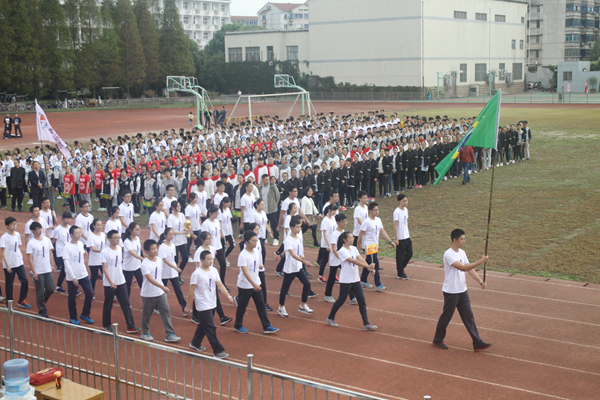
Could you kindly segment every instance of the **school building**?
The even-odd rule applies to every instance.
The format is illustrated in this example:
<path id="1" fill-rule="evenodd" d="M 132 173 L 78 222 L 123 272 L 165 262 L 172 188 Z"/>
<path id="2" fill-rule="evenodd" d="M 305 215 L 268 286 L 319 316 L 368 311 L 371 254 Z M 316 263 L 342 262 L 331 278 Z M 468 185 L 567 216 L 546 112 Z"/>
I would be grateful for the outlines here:
<path id="1" fill-rule="evenodd" d="M 483 94 L 488 92 L 490 82 L 493 90 L 501 88 L 509 93 L 524 91 L 524 70 L 526 66 L 527 2 L 519 0 L 383 0 L 370 5 L 361 0 L 310 0 L 310 25 L 308 29 L 290 31 L 275 30 L 227 33 L 225 37 L 226 62 L 252 60 L 297 60 L 302 71 L 323 77 L 334 76 L 336 83 L 369 84 L 380 86 L 411 86 L 440 89 L 440 93 L 447 97 Z"/>

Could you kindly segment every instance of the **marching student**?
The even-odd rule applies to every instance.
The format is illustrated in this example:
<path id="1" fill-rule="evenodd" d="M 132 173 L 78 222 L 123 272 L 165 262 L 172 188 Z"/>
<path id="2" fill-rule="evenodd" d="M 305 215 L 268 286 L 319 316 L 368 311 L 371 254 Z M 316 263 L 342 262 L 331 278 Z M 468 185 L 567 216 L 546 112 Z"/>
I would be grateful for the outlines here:
<path id="1" fill-rule="evenodd" d="M 211 245 L 212 241 L 212 238 L 209 232 L 204 231 L 199 234 L 198 239 L 199 245 L 195 253 L 194 252 L 193 262 L 197 263 L 197 267 L 201 263 L 200 256 L 203 251 L 209 251 L 211 255 L 211 266 L 213 266 L 214 261 L 217 250 Z M 220 325 L 224 325 L 232 321 L 232 318 L 225 315 L 219 299 L 217 293 L 217 302 L 216 311 L 220 318 Z M 194 315 L 191 321 L 197 324 L 199 321 L 196 310 L 194 310 Z"/>
<path id="2" fill-rule="evenodd" d="M 39 209 L 39 217 L 45 221 L 47 227 L 43 230 L 51 230 L 57 226 L 57 221 L 56 214 L 51 208 L 51 203 L 49 198 L 43 197 L 40 201 L 41 205 L 41 209 Z"/>
<path id="3" fill-rule="evenodd" d="M 225 282 L 226 266 L 225 255 L 222 243 L 224 236 L 220 221 L 217 220 L 219 211 L 219 207 L 212 204 L 208 210 L 208 218 L 202 223 L 201 230 L 203 232 L 210 232 L 212 240 L 212 245 L 216 251 L 215 255 L 213 257 L 217 259 L 220 266 L 220 276 L 221 280 L 227 289 Z"/>
<path id="4" fill-rule="evenodd" d="M 267 233 L 272 239 L 273 237 L 272 231 L 269 226 L 268 216 L 264 211 L 265 205 L 265 201 L 262 199 L 257 199 L 255 203 L 254 223 L 256 223 L 259 227 L 259 233 L 257 234 L 260 242 L 260 247 L 262 258 L 262 264 L 264 267 L 266 256 L 266 245 Z"/>
<path id="5" fill-rule="evenodd" d="M 48 318 L 46 303 L 55 291 L 55 283 L 53 274 L 56 270 L 53 254 L 53 245 L 49 238 L 42 236 L 42 225 L 38 222 L 33 222 L 30 227 L 35 237 L 27 243 L 26 252 L 31 270 L 31 274 L 34 281 L 36 292 L 36 303 L 38 310 L 38 314 L 44 318 Z"/>
<path id="6" fill-rule="evenodd" d="M 164 211 L 164 205 L 163 200 L 158 200 L 155 205 L 155 211 L 151 215 L 149 221 L 150 229 L 150 239 L 156 242 L 164 231 L 166 224 L 167 218 Z"/>
<path id="7" fill-rule="evenodd" d="M 122 269 L 125 279 L 125 283 L 127 290 L 128 298 L 130 297 L 131 287 L 134 277 L 138 285 L 142 290 L 143 276 L 141 269 L 141 264 L 144 259 L 141 252 L 142 248 L 141 240 L 139 236 L 141 230 L 139 224 L 133 221 L 122 236 L 123 254 L 123 264 Z"/>
<path id="8" fill-rule="evenodd" d="M 335 204 L 330 204 L 325 207 L 324 212 L 325 216 L 322 221 L 320 226 L 321 234 L 321 245 L 318 256 L 319 274 L 318 281 L 321 283 L 328 283 L 323 276 L 325 268 L 329 261 L 331 248 L 332 247 L 330 238 L 337 227 L 335 217 L 338 211 L 338 206 Z"/>
<path id="9" fill-rule="evenodd" d="M 363 329 L 369 331 L 377 330 L 377 326 L 371 325 L 368 319 L 366 303 L 359 275 L 358 268 L 361 267 L 372 273 L 376 270 L 363 259 L 356 247 L 352 245 L 353 241 L 353 236 L 348 232 L 344 232 L 337 238 L 336 248 L 337 258 L 341 261 L 340 282 L 340 292 L 338 298 L 333 305 L 326 322 L 332 327 L 336 327 L 340 326 L 335 322 L 335 317 L 339 309 L 344 303 L 350 292 L 353 292 L 359 306 L 359 310 L 363 321 Z"/>
<path id="10" fill-rule="evenodd" d="M 125 319 L 127 327 L 127 333 L 133 334 L 139 332 L 140 328 L 136 327 L 131 310 L 128 293 L 122 268 L 123 264 L 122 249 L 119 245 L 121 238 L 119 234 L 116 230 L 110 230 L 107 235 L 109 245 L 101 250 L 100 254 L 102 263 L 103 276 L 104 296 L 102 322 L 102 329 L 106 331 L 113 332 L 111 317 L 113 303 L 112 299 L 116 297 L 119 303 Z"/>
<path id="11" fill-rule="evenodd" d="M 381 292 L 387 289 L 380 281 L 378 253 L 379 236 L 382 234 L 386 240 L 393 248 L 397 245 L 392 241 L 384 228 L 380 218 L 378 217 L 379 213 L 379 205 L 375 202 L 371 202 L 368 207 L 369 215 L 361 224 L 359 237 L 357 241 L 357 248 L 361 248 L 361 244 L 367 255 L 366 260 L 367 264 L 374 264 L 375 268 L 374 281 L 376 290 Z M 363 269 L 361 277 L 362 286 L 366 288 L 373 288 L 367 281 L 369 273 L 368 269 Z M 374 247 L 372 251 L 369 251 L 368 245 Z"/>
<path id="12" fill-rule="evenodd" d="M 353 244 L 356 248 L 357 244 L 358 238 L 360 234 L 360 227 L 363 221 L 368 218 L 368 208 L 366 204 L 369 200 L 366 191 L 359 191 L 358 195 L 359 203 L 356 207 L 354 211 L 353 218 L 354 219 L 353 232 L 354 240 Z"/>
<path id="13" fill-rule="evenodd" d="M 3 266 L 5 278 L 5 293 L 7 301 L 13 300 L 13 287 L 15 274 L 21 283 L 19 296 L 18 305 L 26 309 L 30 309 L 31 305 L 26 302 L 28 291 L 28 281 L 24 266 L 22 253 L 19 247 L 22 243 L 20 234 L 16 230 L 18 225 L 16 219 L 12 217 L 8 217 L 4 220 L 7 231 L 0 239 L 0 256 L 3 261 Z"/>
<path id="14" fill-rule="evenodd" d="M 284 232 L 283 236 L 283 240 L 278 250 L 275 252 L 276 256 L 280 256 L 282 252 L 284 252 L 284 246 L 283 241 L 289 236 L 290 232 L 290 224 L 291 220 L 296 214 L 299 208 L 298 203 L 293 202 L 288 205 L 283 223 Z M 286 255 L 284 253 L 279 261 L 276 270 L 276 274 L 281 277 L 284 277 L 283 271 L 285 260 Z"/>
<path id="15" fill-rule="evenodd" d="M 119 206 L 119 218 L 123 227 L 122 229 L 125 230 L 133 220 L 134 214 L 134 207 L 132 202 L 131 204 L 131 198 L 132 196 L 130 190 L 125 190 L 122 194 L 122 200 L 123 200 Z"/>
<path id="16" fill-rule="evenodd" d="M 31 223 L 36 222 L 40 223 L 42 226 L 42 236 L 46 236 L 48 226 L 45 219 L 40 216 L 40 208 L 36 205 L 30 206 L 30 211 L 32 215 L 31 219 L 25 224 L 24 233 L 27 238 L 27 242 L 33 238 L 33 233 L 30 228 Z"/>
<path id="17" fill-rule="evenodd" d="M 252 298 L 263 327 L 263 332 L 267 334 L 276 333 L 279 329 L 273 327 L 268 319 L 264 296 L 262 292 L 259 270 L 264 267 L 261 252 L 255 248 L 259 242 L 257 235 L 253 231 L 247 230 L 244 234 L 244 239 L 245 247 L 240 253 L 238 260 L 238 265 L 240 269 L 237 281 L 238 290 L 238 294 L 235 299 L 237 307 L 234 330 L 240 333 L 248 333 L 248 331 L 243 325 L 243 318 L 250 298 Z"/>
<path id="18" fill-rule="evenodd" d="M 206 336 L 213 350 L 213 353 L 216 358 L 224 358 L 229 357 L 223 346 L 218 339 L 216 333 L 216 327 L 214 321 L 214 315 L 218 301 L 217 290 L 227 297 L 232 304 L 234 301 L 225 288 L 220 280 L 218 271 L 212 266 L 213 262 L 213 257 L 210 251 L 202 249 L 198 257 L 200 261 L 199 266 L 192 274 L 190 281 L 190 286 L 187 299 L 187 305 L 185 312 L 189 313 L 191 310 L 190 304 L 194 304 L 194 309 L 195 316 L 198 320 L 198 326 L 191 342 L 190 347 L 198 351 L 205 351 L 206 349 L 202 344 L 202 340 Z"/>
<path id="19" fill-rule="evenodd" d="M 476 326 L 466 283 L 466 272 L 485 289 L 486 285 L 481 279 L 474 269 L 480 265 L 486 263 L 490 258 L 485 255 L 479 260 L 473 263 L 470 263 L 463 249 L 465 242 L 465 232 L 460 229 L 456 229 L 451 232 L 452 245 L 443 255 L 445 277 L 442 289 L 444 296 L 444 308 L 438 322 L 433 342 L 434 345 L 443 349 L 449 349 L 444 341 L 447 327 L 451 320 L 456 309 L 458 309 L 459 314 L 473 341 L 473 347 L 476 352 L 492 347 L 492 343 L 486 343 L 480 337 Z"/>
<path id="20" fill-rule="evenodd" d="M 160 280 L 162 276 L 163 260 L 158 257 L 158 246 L 156 241 L 149 239 L 144 242 L 144 251 L 147 255 L 142 262 L 141 266 L 143 277 L 143 282 L 141 291 L 141 295 L 143 303 L 142 320 L 142 339 L 150 342 L 154 340 L 150 333 L 150 320 L 155 309 L 159 311 L 166 333 L 165 342 L 177 342 L 182 339 L 176 335 L 171 322 L 171 317 L 169 305 L 167 299 L 167 295 L 170 291 Z"/>
<path id="21" fill-rule="evenodd" d="M 198 238 L 200 234 L 201 228 L 201 224 L 200 220 L 201 214 L 200 206 L 198 204 L 198 195 L 195 191 L 189 194 L 189 203 L 185 209 L 185 215 L 186 219 L 190 220 L 192 233 L 187 240 L 187 246 L 188 254 L 192 254 L 190 252 L 192 242 L 194 242 L 194 235 L 195 237 L 195 244 L 197 248 L 199 246 L 198 242 Z"/>
<path id="22" fill-rule="evenodd" d="M 329 263 L 330 265 L 329 276 L 326 282 L 325 296 L 324 300 L 329 303 L 334 303 L 335 299 L 332 296 L 332 292 L 334 284 L 338 279 L 336 276 L 337 272 L 340 267 L 341 263 L 336 254 L 338 238 L 345 230 L 347 222 L 347 217 L 343 214 L 339 214 L 335 216 L 336 228 L 328 237 L 331 246 L 329 252 Z M 351 298 L 355 298 L 352 295 L 351 293 Z"/>
<path id="23" fill-rule="evenodd" d="M 273 308 L 268 304 L 267 299 L 267 294 L 266 277 L 264 264 L 265 262 L 265 254 L 266 252 L 259 238 L 256 249 L 254 250 L 262 254 L 262 258 L 263 262 L 260 266 L 258 272 L 261 283 L 261 287 L 265 305 L 266 311 L 273 311 Z M 249 223 L 247 229 L 248 231 L 252 231 L 259 237 L 261 227 L 256 223 Z M 245 245 L 245 242 L 242 242 L 242 245 Z"/>
<path id="24" fill-rule="evenodd" d="M 311 291 L 311 285 L 305 272 L 301 265 L 313 266 L 314 264 L 304 259 L 304 249 L 302 239 L 299 235 L 301 231 L 301 216 L 296 216 L 291 219 L 290 226 L 291 231 L 287 238 L 284 240 L 285 260 L 283 271 L 284 277 L 280 293 L 278 312 L 282 317 L 288 317 L 285 305 L 286 296 L 294 279 L 298 278 L 303 285 L 303 289 L 299 311 L 303 313 L 311 314 L 313 310 L 309 308 L 306 302 Z"/>
<path id="25" fill-rule="evenodd" d="M 246 182 L 244 185 L 245 191 L 243 195 L 240 200 L 241 213 L 240 224 L 240 234 L 244 233 L 244 224 L 253 222 L 254 216 L 254 203 L 256 200 L 253 193 L 252 193 L 254 186 L 252 182 Z"/>
<path id="26" fill-rule="evenodd" d="M 396 249 L 396 261 L 397 279 L 407 280 L 408 278 L 405 272 L 405 269 L 413 254 L 412 242 L 409 236 L 409 232 L 407 223 L 408 217 L 408 212 L 407 208 L 408 202 L 408 197 L 404 194 L 397 195 L 398 205 L 393 214 Z"/>
<path id="27" fill-rule="evenodd" d="M 91 233 L 91 226 L 95 218 L 89 212 L 91 205 L 90 201 L 86 200 L 83 200 L 79 202 L 80 208 L 80 214 L 78 214 L 75 220 L 75 225 L 81 228 L 81 238 L 80 240 L 83 244 L 86 250 L 89 252 L 89 246 L 87 241 Z"/>
<path id="28" fill-rule="evenodd" d="M 119 218 L 120 212 L 119 208 L 116 206 L 109 206 L 109 219 L 105 223 L 105 234 L 112 230 L 116 230 L 120 237 L 126 229 L 123 227 L 122 223 Z"/>
<path id="29" fill-rule="evenodd" d="M 80 242 L 81 236 L 81 229 L 77 226 L 71 226 L 69 230 L 71 240 L 64 246 L 63 253 L 63 262 L 66 275 L 68 290 L 68 305 L 70 322 L 75 325 L 80 325 L 77 315 L 76 299 L 79 285 L 81 286 L 85 296 L 83 309 L 80 317 L 85 323 L 92 324 L 95 322 L 90 317 L 92 302 L 94 295 L 93 289 L 89 277 L 89 273 L 84 261 L 84 257 L 85 249 L 83 243 Z"/>
<path id="30" fill-rule="evenodd" d="M 93 219 L 90 229 L 90 233 L 87 240 L 87 246 L 90 250 L 88 263 L 90 272 L 90 280 L 93 291 L 95 292 L 95 286 L 99 276 L 99 273 L 102 269 L 102 252 L 105 247 L 105 243 L 107 243 L 106 234 L 102 230 L 102 222 L 98 219 Z"/>
<path id="31" fill-rule="evenodd" d="M 63 250 L 65 246 L 70 240 L 70 229 L 73 216 L 71 212 L 65 211 L 62 216 L 61 224 L 54 229 L 53 234 L 54 245 L 56 250 L 55 253 L 55 264 L 60 271 L 59 274 L 57 284 L 55 291 L 64 294 L 68 293 L 62 288 L 62 284 L 66 276 L 62 257 L 63 255 Z"/>
<path id="32" fill-rule="evenodd" d="M 235 245 L 233 237 L 232 214 L 230 209 L 231 205 L 231 201 L 229 197 L 224 197 L 219 206 L 219 212 L 218 219 L 221 223 L 221 227 L 223 232 L 224 238 L 225 239 L 221 242 L 224 249 L 227 242 L 228 247 L 225 253 L 225 257 L 227 266 L 231 265 L 227 259 L 227 258 L 234 249 Z"/>
<path id="33" fill-rule="evenodd" d="M 161 236 L 159 243 L 158 257 L 164 261 L 161 279 L 165 288 L 170 280 L 178 301 L 182 309 L 184 318 L 188 315 L 185 311 L 187 304 L 179 282 L 179 274 L 181 273 L 181 269 L 176 266 L 176 255 L 177 251 L 176 247 L 172 242 L 175 236 L 175 232 L 172 228 L 167 227 Z M 179 206 L 179 202 L 173 201 L 176 202 Z"/>
<path id="34" fill-rule="evenodd" d="M 174 233 L 174 237 L 172 241 L 173 245 L 176 247 L 175 264 L 179 264 L 178 268 L 180 269 L 178 276 L 179 283 L 182 284 L 183 282 L 181 275 L 189 260 L 189 251 L 188 253 L 186 234 L 191 234 L 191 230 L 186 232 L 185 225 L 186 218 L 184 214 L 180 212 L 181 210 L 181 205 L 179 201 L 172 201 L 170 205 L 169 214 L 167 221 L 167 226 L 173 229 Z"/>

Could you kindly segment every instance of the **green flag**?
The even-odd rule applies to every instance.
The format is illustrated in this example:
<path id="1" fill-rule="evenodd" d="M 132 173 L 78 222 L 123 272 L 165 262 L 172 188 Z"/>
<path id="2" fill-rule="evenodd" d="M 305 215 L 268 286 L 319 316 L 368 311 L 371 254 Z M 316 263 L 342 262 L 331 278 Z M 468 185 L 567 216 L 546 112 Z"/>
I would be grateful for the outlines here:
<path id="1" fill-rule="evenodd" d="M 499 123 L 501 98 L 501 91 L 499 90 L 490 100 L 473 123 L 466 134 L 457 147 L 446 156 L 435 168 L 439 176 L 433 185 L 436 186 L 441 181 L 454 162 L 458 157 L 460 151 L 467 145 L 478 147 L 496 149 L 497 135 Z"/>

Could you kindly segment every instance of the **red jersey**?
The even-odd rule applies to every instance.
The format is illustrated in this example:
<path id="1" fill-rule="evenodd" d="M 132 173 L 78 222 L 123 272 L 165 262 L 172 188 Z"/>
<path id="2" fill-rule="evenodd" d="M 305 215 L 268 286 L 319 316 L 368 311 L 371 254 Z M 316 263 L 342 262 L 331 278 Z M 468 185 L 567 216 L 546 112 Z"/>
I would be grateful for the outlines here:
<path id="1" fill-rule="evenodd" d="M 94 174 L 94 185 L 95 189 L 102 189 L 103 176 L 103 172 L 101 171 L 96 171 Z"/>
<path id="2" fill-rule="evenodd" d="M 75 178 L 73 174 L 66 175 L 65 173 L 64 180 L 63 178 L 64 182 L 65 193 L 67 193 L 73 195 L 75 194 Z"/>
<path id="3" fill-rule="evenodd" d="M 91 193 L 91 189 L 90 184 L 91 178 L 87 173 L 84 177 L 84 175 L 80 175 L 79 180 L 79 193 L 82 194 L 89 194 Z"/>

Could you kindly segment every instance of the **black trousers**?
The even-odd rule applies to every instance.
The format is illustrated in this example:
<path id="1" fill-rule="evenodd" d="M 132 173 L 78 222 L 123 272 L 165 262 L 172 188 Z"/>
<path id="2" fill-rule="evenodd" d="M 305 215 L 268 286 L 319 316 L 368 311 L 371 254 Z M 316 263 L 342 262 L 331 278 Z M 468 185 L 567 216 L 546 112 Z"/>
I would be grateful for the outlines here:
<path id="1" fill-rule="evenodd" d="M 347 198 L 348 200 L 346 205 L 348 206 L 352 206 L 355 201 L 357 201 L 356 196 L 357 198 L 356 191 L 356 187 L 354 186 L 348 186 L 347 189 Z"/>
<path id="2" fill-rule="evenodd" d="M 319 276 L 323 276 L 325 268 L 328 262 L 329 258 L 329 252 L 327 248 L 322 248 L 322 246 L 319 250 L 318 256 L 319 270 Z"/>
<path id="3" fill-rule="evenodd" d="M 134 213 L 139 214 L 141 210 L 140 195 L 138 194 L 134 194 L 133 193 L 131 202 L 132 201 L 134 208 Z"/>
<path id="4" fill-rule="evenodd" d="M 270 326 L 270 322 L 268 318 L 262 291 L 256 291 L 253 289 L 244 289 L 238 287 L 237 303 L 238 303 L 234 328 L 239 328 L 243 326 L 243 320 L 246 309 L 250 299 L 253 300 L 264 330 Z"/>
<path id="5" fill-rule="evenodd" d="M 219 272 L 221 281 L 222 281 L 225 286 L 226 265 L 225 257 L 225 253 L 223 248 L 222 248 L 218 250 L 217 249 L 215 256 L 215 257 L 218 261 L 220 266 Z"/>
<path id="6" fill-rule="evenodd" d="M 267 214 L 268 221 L 270 225 L 271 230 L 273 233 L 274 239 L 279 239 L 279 231 L 276 230 L 280 213 L 278 209 L 277 211 Z"/>
<path id="7" fill-rule="evenodd" d="M 195 347 L 200 347 L 205 336 L 208 340 L 215 354 L 222 352 L 225 350 L 223 346 L 218 339 L 216 333 L 216 326 L 214 320 L 215 309 L 210 309 L 212 310 L 196 311 L 195 314 L 199 323 L 197 327 L 191 343 Z"/>
<path id="8" fill-rule="evenodd" d="M 92 302 L 94 294 L 90 281 L 89 277 L 84 277 L 86 278 L 79 279 L 78 282 L 82 289 L 84 293 L 84 304 L 81 316 L 89 317 L 91 309 Z M 67 281 L 68 291 L 68 307 L 69 311 L 70 319 L 77 319 L 77 313 L 76 300 L 77 296 L 78 286 L 73 283 L 73 281 Z"/>
<path id="9" fill-rule="evenodd" d="M 189 260 L 189 253 L 187 244 L 181 244 L 183 245 L 176 246 L 176 255 L 175 260 L 176 266 L 179 262 L 179 268 L 183 271 L 187 264 Z"/>
<path id="10" fill-rule="evenodd" d="M 13 287 L 15 275 L 17 276 L 21 284 L 19 298 L 19 302 L 26 300 L 28 292 L 28 281 L 25 269 L 23 265 L 17 267 L 11 268 L 10 274 L 7 269 L 4 269 L 5 281 L 5 295 L 7 301 L 13 300 Z"/>
<path id="11" fill-rule="evenodd" d="M 267 301 L 267 292 L 265 271 L 259 271 L 259 277 L 261 280 L 261 287 L 265 305 L 268 304 Z"/>
<path id="12" fill-rule="evenodd" d="M 99 277 L 99 273 L 102 269 L 102 265 L 98 266 L 91 265 L 89 266 L 90 272 L 90 282 L 93 290 L 95 293 L 95 284 Z"/>
<path id="13" fill-rule="evenodd" d="M 225 244 L 227 243 L 227 249 L 225 253 L 225 258 L 227 258 L 234 249 L 235 247 L 235 243 L 232 235 L 227 235 L 223 241 L 223 239 L 221 240 L 223 248 L 225 248 Z"/>
<path id="14" fill-rule="evenodd" d="M 130 297 L 130 294 L 132 282 L 134 277 L 135 277 L 137 282 L 140 289 L 141 291 L 143 280 L 143 275 L 141 271 L 141 268 L 136 269 L 138 270 L 132 271 L 123 271 L 124 276 L 126 281 L 125 286 L 126 286 L 128 298 Z"/>
<path id="15" fill-rule="evenodd" d="M 432 184 L 434 183 L 436 179 L 436 175 L 435 166 L 431 165 L 428 172 L 428 179 Z"/>
<path id="16" fill-rule="evenodd" d="M 399 240 L 399 245 L 396 246 L 396 267 L 398 276 L 401 276 L 404 272 L 404 270 L 413 255 L 412 242 L 410 238 L 406 238 L 408 239 Z"/>
<path id="17" fill-rule="evenodd" d="M 311 287 L 310 281 L 309 281 L 305 271 L 302 269 L 295 273 L 289 274 L 285 272 L 282 285 L 280 292 L 280 296 L 279 303 L 283 307 L 285 304 L 286 296 L 288 292 L 291 285 L 295 278 L 298 278 L 303 285 L 302 295 L 301 299 L 302 303 L 306 303 Z"/>
<path id="18" fill-rule="evenodd" d="M 197 249 L 200 245 L 199 243 L 201 230 L 196 230 L 198 231 L 193 231 L 193 233 L 196 237 L 196 239 L 193 238 L 193 236 L 190 236 L 187 240 L 187 245 L 188 253 L 189 255 L 190 251 L 192 243 L 194 243 Z"/>
<path id="19" fill-rule="evenodd" d="M 473 341 L 473 345 L 475 349 L 482 347 L 485 343 L 480 337 L 475 322 L 473 313 L 471 307 L 468 291 L 464 291 L 466 292 L 454 294 L 443 292 L 444 296 L 444 306 L 443 311 L 439 319 L 433 341 L 436 343 L 442 343 L 446 335 L 446 329 L 451 320 L 456 309 L 458 309 L 459 314 Z"/>
<path id="20" fill-rule="evenodd" d="M 63 258 L 61 257 L 56 256 L 56 251 L 54 251 L 53 254 L 55 261 L 56 268 L 59 270 L 59 274 L 57 282 L 57 287 L 62 287 L 62 283 L 63 283 L 66 277 L 66 274 L 64 266 Z"/>
<path id="21" fill-rule="evenodd" d="M 366 258 L 366 262 L 369 264 L 373 264 L 375 269 L 374 280 L 374 282 L 375 286 L 379 286 L 381 284 L 379 270 L 379 265 L 378 254 L 376 253 L 377 254 L 367 255 Z M 367 282 L 368 277 L 370 273 L 368 269 L 367 268 L 363 268 L 363 270 L 361 274 L 361 281 L 365 283 Z"/>
<path id="22" fill-rule="evenodd" d="M 18 210 L 22 210 L 22 205 L 24 193 L 24 189 L 22 188 L 13 188 L 12 191 L 12 196 L 13 194 L 12 201 L 12 207 L 11 205 L 12 210 L 15 210 L 15 205 L 17 205 L 18 209 Z"/>
<path id="23" fill-rule="evenodd" d="M 335 283 L 335 280 L 337 272 L 340 267 L 339 265 L 335 266 L 330 265 L 329 270 L 329 276 L 327 280 L 325 292 L 325 296 L 331 296 L 332 294 L 333 287 Z"/>
<path id="24" fill-rule="evenodd" d="M 359 310 L 363 321 L 363 325 L 368 325 L 369 323 L 367 312 L 367 308 L 363 290 L 360 282 L 356 282 L 352 283 L 340 283 L 340 292 L 338 297 L 336 301 L 333 305 L 328 318 L 334 321 L 336 314 L 346 300 L 349 294 L 351 297 L 353 293 L 354 294 L 359 306 Z"/>
<path id="25" fill-rule="evenodd" d="M 179 282 L 179 278 L 175 278 L 167 279 L 162 279 L 162 282 L 165 287 L 167 286 L 169 281 L 170 281 L 172 285 L 178 301 L 182 309 L 183 312 L 187 306 L 187 302 L 185 297 L 183 293 Z"/>
<path id="26" fill-rule="evenodd" d="M 43 190 L 38 187 L 31 187 L 31 198 L 33 202 L 33 205 L 40 207 L 41 207 L 40 200 L 43 196 L 44 194 Z"/>
<path id="27" fill-rule="evenodd" d="M 113 304 L 113 298 L 116 296 L 122 310 L 126 322 L 127 328 L 134 328 L 135 326 L 134 319 L 130 308 L 129 295 L 127 289 L 126 284 L 117 285 L 117 288 L 113 289 L 109 286 L 104 286 L 104 297 L 102 323 L 102 327 L 107 327 L 112 325 L 111 320 L 111 316 Z"/>
<path id="28" fill-rule="evenodd" d="M 400 177 L 400 172 L 398 171 L 395 173 L 393 173 L 393 187 L 394 191 L 399 191 Z"/>
<path id="29" fill-rule="evenodd" d="M 217 294 L 217 304 L 216 311 L 219 316 L 221 319 L 225 317 L 225 315 L 220 301 L 218 291 Z M 195 306 L 195 302 L 194 300 L 192 309 L 193 313 L 193 319 L 198 320 L 199 320 L 199 311 L 197 311 Z"/>
<path id="30" fill-rule="evenodd" d="M 366 192 L 368 197 L 372 197 L 370 193 L 370 178 L 368 179 L 363 179 L 362 184 L 362 191 L 364 191 Z"/>
<path id="31" fill-rule="evenodd" d="M 406 186 L 409 188 L 413 188 L 415 185 L 415 172 L 414 168 L 408 168 L 408 170 L 406 172 Z"/>
<path id="32" fill-rule="evenodd" d="M 379 173 L 378 176 L 378 182 L 379 192 L 380 196 L 381 196 L 385 195 L 387 191 L 386 187 L 387 183 L 387 178 L 385 175 L 387 174 Z"/>
<path id="33" fill-rule="evenodd" d="M 15 137 L 22 138 L 23 136 L 21 129 L 20 124 L 16 124 L 18 125 L 14 125 L 15 135 Z M 18 137 L 17 135 L 17 130 L 19 133 Z"/>
<path id="34" fill-rule="evenodd" d="M 311 225 L 310 226 L 305 223 L 303 223 L 302 226 L 302 232 L 303 234 L 310 229 L 311 231 L 315 246 L 319 246 L 319 242 L 317 238 L 317 232 L 316 234 L 317 228 L 317 224 Z"/>

